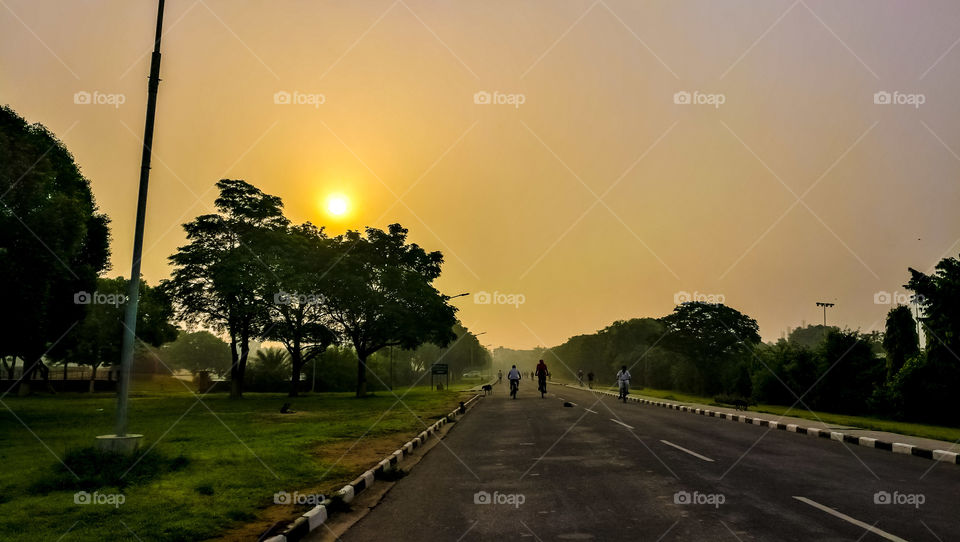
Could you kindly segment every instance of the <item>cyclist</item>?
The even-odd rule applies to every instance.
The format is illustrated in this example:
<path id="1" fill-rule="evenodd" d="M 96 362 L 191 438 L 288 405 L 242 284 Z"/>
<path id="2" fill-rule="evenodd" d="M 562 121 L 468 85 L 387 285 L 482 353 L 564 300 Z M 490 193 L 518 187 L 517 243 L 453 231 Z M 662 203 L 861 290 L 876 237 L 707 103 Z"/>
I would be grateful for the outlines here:
<path id="1" fill-rule="evenodd" d="M 538 379 L 538 388 L 541 393 L 541 397 L 543 398 L 546 392 L 546 380 L 549 373 L 546 365 L 542 359 L 540 359 L 536 367 L 535 374 Z"/>
<path id="2" fill-rule="evenodd" d="M 629 384 L 631 376 L 630 372 L 628 370 L 626 365 L 623 365 L 621 370 L 617 373 L 616 377 L 619 390 L 619 398 L 626 402 L 629 391 Z"/>
<path id="3" fill-rule="evenodd" d="M 512 397 L 516 400 L 516 395 L 518 390 L 519 384 L 521 377 L 521 373 L 517 370 L 516 365 L 513 365 L 511 369 L 508 373 L 507 377 L 510 383 L 510 392 Z"/>

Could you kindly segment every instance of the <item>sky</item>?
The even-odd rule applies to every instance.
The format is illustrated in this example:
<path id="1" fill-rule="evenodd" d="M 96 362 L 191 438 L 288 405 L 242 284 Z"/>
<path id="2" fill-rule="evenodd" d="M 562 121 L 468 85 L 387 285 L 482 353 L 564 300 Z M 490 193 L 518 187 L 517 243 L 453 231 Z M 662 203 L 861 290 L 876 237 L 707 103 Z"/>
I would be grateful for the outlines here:
<path id="1" fill-rule="evenodd" d="M 168 257 L 185 241 L 181 224 L 212 210 L 217 179 L 238 177 L 282 198 L 290 220 L 324 225 L 329 233 L 400 222 L 417 244 L 446 254 L 439 290 L 454 296 L 461 320 L 488 345 L 520 348 L 557 345 L 572 335 L 594 332 L 620 319 L 664 316 L 682 299 L 721 301 L 757 319 L 764 340 L 775 340 L 790 328 L 823 320 L 817 301 L 832 302 L 827 323 L 867 331 L 881 328 L 890 304 L 904 298 L 909 266 L 928 272 L 941 258 L 960 254 L 960 76 L 960 4 L 948 1 L 688 1 L 634 2 L 618 0 L 446 1 L 167 0 L 154 154 L 144 246 L 143 275 L 152 284 L 169 275 Z M 99 205 L 112 219 L 112 275 L 128 275 L 156 2 L 144 0 L 0 0 L 0 100 L 31 122 L 43 123 L 64 141 L 89 179 Z M 351 201 L 347 215 L 331 216 L 323 203 L 333 193 Z"/>

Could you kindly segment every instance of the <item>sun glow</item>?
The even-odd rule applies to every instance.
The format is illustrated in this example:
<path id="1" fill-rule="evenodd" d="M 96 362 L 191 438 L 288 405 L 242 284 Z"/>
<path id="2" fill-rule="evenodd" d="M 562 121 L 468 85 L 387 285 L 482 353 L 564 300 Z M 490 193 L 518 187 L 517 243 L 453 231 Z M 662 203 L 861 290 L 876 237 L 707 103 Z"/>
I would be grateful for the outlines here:
<path id="1" fill-rule="evenodd" d="M 327 197 L 325 206 L 328 213 L 335 217 L 341 217 L 347 214 L 350 208 L 350 203 L 348 198 L 341 194 L 332 194 Z"/>

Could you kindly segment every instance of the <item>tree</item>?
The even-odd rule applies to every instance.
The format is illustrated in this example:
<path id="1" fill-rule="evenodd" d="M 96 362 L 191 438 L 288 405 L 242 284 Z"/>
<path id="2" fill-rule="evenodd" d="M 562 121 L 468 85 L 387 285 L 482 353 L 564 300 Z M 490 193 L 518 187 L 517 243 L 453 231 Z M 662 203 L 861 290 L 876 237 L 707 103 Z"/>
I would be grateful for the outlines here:
<path id="1" fill-rule="evenodd" d="M 228 344 L 219 337 L 208 331 L 202 330 L 190 333 L 182 331 L 174 341 L 164 346 L 161 350 L 161 357 L 171 366 L 187 370 L 195 375 L 202 371 L 210 371 L 221 377 L 229 373 L 232 362 Z"/>
<path id="2" fill-rule="evenodd" d="M 242 398 L 244 378 L 251 340 L 263 335 L 268 323 L 268 301 L 262 295 L 269 270 L 260 258 L 274 237 L 270 233 L 288 228 L 288 220 L 282 215 L 282 201 L 278 197 L 266 194 L 245 181 L 224 179 L 216 184 L 221 193 L 214 203 L 217 213 L 199 216 L 194 221 L 184 225 L 188 242 L 169 258 L 174 267 L 171 279 L 164 283 L 164 289 L 175 299 L 179 317 L 190 324 L 197 324 L 227 333 L 230 339 L 231 363 L 231 398 Z"/>
<path id="3" fill-rule="evenodd" d="M 63 363 L 71 362 L 91 366 L 90 391 L 93 392 L 98 367 L 103 364 L 119 363 L 123 331 L 124 307 L 126 302 L 127 282 L 122 276 L 112 279 L 98 278 L 96 290 L 83 298 L 88 309 L 84 319 L 56 344 L 49 352 L 50 357 Z M 170 322 L 173 316 L 172 303 L 165 293 L 141 280 L 139 308 L 137 318 L 137 339 L 144 345 L 159 346 L 176 338 L 177 330 Z"/>
<path id="4" fill-rule="evenodd" d="M 886 380 L 891 380 L 900 370 L 908 359 L 916 356 L 919 352 L 919 339 L 915 321 L 909 307 L 904 305 L 897 305 L 888 312 L 882 344 L 886 354 Z"/>
<path id="5" fill-rule="evenodd" d="M 298 396 L 303 367 L 337 341 L 338 337 L 329 326 L 330 320 L 323 310 L 322 300 L 326 295 L 326 272 L 334 263 L 330 241 L 319 229 L 309 223 L 299 226 L 271 232 L 274 241 L 268 244 L 262 259 L 271 271 L 266 275 L 264 298 L 269 302 L 268 311 L 269 322 L 263 338 L 281 342 L 289 353 L 291 368 L 290 397 Z"/>
<path id="6" fill-rule="evenodd" d="M 76 303 L 74 296 L 95 289 L 97 275 L 107 268 L 109 253 L 109 219 L 97 209 L 88 181 L 81 173 L 71 154 L 53 134 L 39 124 L 29 125 L 11 109 L 0 106 L 0 283 L 8 286 L 0 290 L 3 320 L 0 324 L 0 357 L 15 356 L 23 359 L 25 388 L 39 369 L 46 379 L 48 371 L 41 359 L 47 350 L 83 318 L 88 306 Z"/>
<path id="7" fill-rule="evenodd" d="M 371 354 L 385 347 L 391 346 L 412 349 L 428 341 L 444 347 L 456 338 L 453 332 L 456 309 L 447 303 L 449 298 L 440 294 L 431 284 L 440 275 L 443 258 L 440 252 L 427 252 L 417 245 L 406 243 L 408 230 L 395 223 L 386 231 L 367 227 L 365 236 L 356 231 L 350 231 L 334 239 L 338 262 L 329 272 L 331 297 L 324 299 L 325 310 L 331 317 L 338 332 L 352 343 L 358 357 L 356 396 L 366 396 L 367 360 Z"/>
<path id="8" fill-rule="evenodd" d="M 250 368 L 250 386 L 257 391 L 275 391 L 289 379 L 291 368 L 289 354 L 282 348 L 265 348 L 257 351 Z"/>
<path id="9" fill-rule="evenodd" d="M 865 413 L 874 390 L 882 385 L 884 378 L 884 362 L 876 356 L 869 340 L 856 331 L 831 331 L 822 345 L 817 349 L 819 382 L 814 396 L 803 399 L 810 407 L 838 413 L 859 414 Z M 793 390 L 802 397 L 809 388 Z"/>
<path id="10" fill-rule="evenodd" d="M 832 326 L 827 326 L 820 324 L 815 324 L 793 329 L 788 336 L 787 341 L 792 344 L 801 347 L 815 349 L 822 345 L 831 331 L 839 331 L 839 328 Z"/>
<path id="11" fill-rule="evenodd" d="M 687 302 L 676 307 L 673 313 L 660 319 L 666 325 L 668 334 L 665 340 L 669 348 L 682 354 L 693 363 L 697 370 L 696 379 L 693 384 L 697 392 L 712 394 L 722 390 L 723 384 L 723 375 L 728 365 L 743 361 L 760 341 L 758 324 L 755 320 L 726 305 L 701 302 Z"/>

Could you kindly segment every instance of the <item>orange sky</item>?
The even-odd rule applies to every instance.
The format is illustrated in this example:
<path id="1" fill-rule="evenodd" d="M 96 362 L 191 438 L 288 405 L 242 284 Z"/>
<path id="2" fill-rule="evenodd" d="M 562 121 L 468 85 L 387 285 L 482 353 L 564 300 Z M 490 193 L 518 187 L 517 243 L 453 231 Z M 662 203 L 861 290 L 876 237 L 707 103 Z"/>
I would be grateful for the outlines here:
<path id="1" fill-rule="evenodd" d="M 161 83 L 143 269 L 151 284 L 168 275 L 166 259 L 184 239 L 179 224 L 209 210 L 219 178 L 242 178 L 284 199 L 290 219 L 327 225 L 329 231 L 399 222 L 410 228 L 413 240 L 448 257 L 439 286 L 445 293 L 499 292 L 488 305 L 468 297 L 456 300 L 463 321 L 489 344 L 516 347 L 558 344 L 570 335 L 594 331 L 619 318 L 666 315 L 680 291 L 716 296 L 759 321 L 764 339 L 776 339 L 784 329 L 822 319 L 814 301 L 833 301 L 829 322 L 866 330 L 879 328 L 890 305 L 874 303 L 876 292 L 902 292 L 908 265 L 927 270 L 943 256 L 960 253 L 960 110 L 956 106 L 960 60 L 960 6 L 954 2 L 695 1 L 417 1 L 167 0 Z M 113 220 L 113 274 L 128 273 L 155 2 L 143 0 L 0 0 L 0 102 L 59 134 L 92 182 L 97 201 Z M 333 191 L 350 196 L 354 210 L 344 221 L 331 220 L 322 206 Z M 98 96 L 123 94 L 122 104 L 76 104 L 78 91 Z M 675 104 L 679 90 L 709 104 Z M 875 104 L 878 90 L 907 103 Z M 276 92 L 290 92 L 300 104 L 275 103 Z"/>

